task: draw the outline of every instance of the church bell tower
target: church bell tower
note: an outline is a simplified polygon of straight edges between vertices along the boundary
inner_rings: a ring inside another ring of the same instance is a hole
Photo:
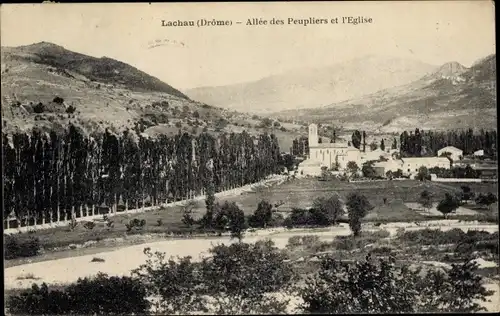
[[[316,124],[310,124],[309,127],[309,134],[308,138],[309,144],[310,147],[319,145],[318,144],[318,128]]]

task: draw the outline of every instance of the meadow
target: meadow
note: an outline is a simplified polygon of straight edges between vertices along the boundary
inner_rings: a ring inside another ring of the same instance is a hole
[[[418,222],[430,220],[441,220],[442,216],[430,215],[423,215],[408,208],[405,203],[416,202],[421,192],[425,190],[432,192],[435,201],[443,198],[445,193],[460,192],[460,184],[448,183],[421,182],[413,180],[357,182],[347,182],[338,180],[322,181],[314,178],[290,179],[279,185],[267,186],[256,186],[253,190],[232,195],[216,198],[216,202],[235,202],[246,215],[251,215],[256,209],[259,202],[263,200],[269,201],[277,211],[286,216],[292,208],[309,208],[317,197],[338,194],[343,201],[350,192],[358,192],[366,196],[374,208],[362,221],[366,222],[388,223],[393,222]],[[14,266],[28,262],[49,260],[56,258],[93,253],[132,244],[138,244],[168,238],[208,238],[216,236],[215,232],[185,225],[182,220],[185,209],[190,208],[193,219],[200,219],[206,211],[204,199],[190,202],[188,207],[180,205],[164,207],[143,213],[127,214],[120,214],[110,217],[113,223],[111,228],[102,220],[94,220],[95,226],[91,229],[85,228],[83,221],[72,229],[67,226],[63,226],[14,235],[21,240],[38,237],[43,252],[37,257],[6,260],[6,266]],[[496,192],[496,184],[486,183],[467,183],[475,193]],[[145,225],[140,229],[128,230],[127,225],[132,219],[145,220]],[[478,220],[473,216],[452,216],[448,217],[466,220]],[[346,220],[345,214],[340,220]]]

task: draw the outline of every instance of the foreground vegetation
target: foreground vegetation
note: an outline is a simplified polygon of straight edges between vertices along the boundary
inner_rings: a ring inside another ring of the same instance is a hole
[[[320,242],[316,236],[291,237],[286,248],[280,250],[270,241],[260,241],[253,244],[240,243],[214,246],[201,262],[195,262],[189,257],[168,259],[165,254],[145,248],[146,263],[134,270],[130,276],[112,277],[102,274],[92,278],[79,279],[76,283],[66,286],[33,285],[31,289],[11,293],[6,302],[9,313],[15,314],[181,314],[205,312],[213,314],[284,313],[423,312],[476,312],[484,310],[480,301],[486,301],[493,293],[485,288],[486,278],[473,258],[490,255],[492,260],[498,260],[498,235],[480,231],[463,232],[455,229],[447,232],[429,230],[410,232],[400,231],[395,238],[388,238],[389,233],[382,231],[373,233],[361,232],[356,236],[337,237],[332,242]],[[430,251],[421,245],[435,246],[434,254],[449,254],[447,247],[458,246],[457,242],[472,247],[457,247],[450,262],[450,267],[434,268],[419,263],[430,258]],[[479,254],[476,245],[489,242],[492,247],[482,247]]]

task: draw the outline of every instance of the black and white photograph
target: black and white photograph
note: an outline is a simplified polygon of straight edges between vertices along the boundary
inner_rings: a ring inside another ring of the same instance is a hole
[[[497,104],[495,9],[494,1],[324,1],[128,3],[75,3],[1,4],[1,74],[2,181],[5,315],[187,315],[421,313],[500,313]]]

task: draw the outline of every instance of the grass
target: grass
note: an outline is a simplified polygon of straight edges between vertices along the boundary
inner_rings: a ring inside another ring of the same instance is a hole
[[[431,182],[420,182],[411,180],[399,181],[387,181],[355,183],[343,182],[338,180],[328,181],[318,181],[314,179],[294,179],[277,186],[261,188],[255,192],[235,196],[218,198],[219,202],[236,202],[246,215],[253,214],[260,200],[267,200],[273,204],[282,201],[286,202],[277,209],[286,213],[293,207],[306,207],[311,205],[316,197],[338,193],[344,201],[348,193],[356,191],[366,195],[368,199],[375,207],[364,219],[365,222],[376,222],[380,223],[395,222],[413,222],[444,219],[440,216],[425,216],[410,210],[405,206],[404,202],[416,201],[420,193],[425,189],[433,192],[435,196],[442,195],[450,189]],[[188,236],[201,234],[205,236],[210,233],[196,228],[192,229],[182,223],[182,216],[183,212],[181,206],[174,206],[138,214],[121,214],[110,218],[114,223],[114,228],[108,228],[105,223],[97,222],[93,229],[85,229],[81,223],[72,231],[67,227],[59,227],[28,233],[15,234],[21,240],[34,236],[38,237],[45,252],[63,251],[66,255],[68,245],[81,244],[90,241],[98,241],[110,239],[126,240],[126,243],[141,243],[145,240],[130,238],[134,235],[154,235],[150,238],[164,238],[164,233],[173,236]],[[144,219],[146,223],[143,229],[128,231],[126,225],[134,218],[139,220]],[[492,221],[491,216],[457,216],[449,215],[449,219]],[[192,211],[193,217],[198,220],[205,212],[205,206],[203,201],[198,201]],[[7,259],[6,264],[10,265],[9,260],[15,265],[33,259]],[[86,254],[100,251],[82,248],[70,251]],[[98,247],[117,247],[120,243],[105,243],[99,243]],[[489,190],[486,186],[482,185],[484,190]],[[348,218],[340,218],[345,222]],[[388,199],[384,205],[384,198]]]

